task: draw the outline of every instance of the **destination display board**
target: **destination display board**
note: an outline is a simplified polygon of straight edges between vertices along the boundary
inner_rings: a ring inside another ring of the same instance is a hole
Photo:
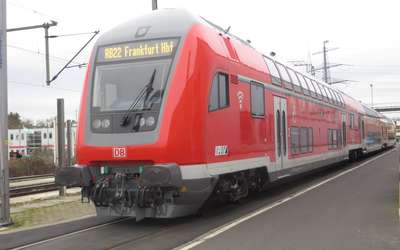
[[[177,48],[179,39],[175,38],[173,39],[164,39],[150,40],[135,42],[124,43],[111,45],[107,46],[103,46],[99,48],[97,58],[97,62],[110,62],[131,60],[138,59],[143,59],[172,56]]]

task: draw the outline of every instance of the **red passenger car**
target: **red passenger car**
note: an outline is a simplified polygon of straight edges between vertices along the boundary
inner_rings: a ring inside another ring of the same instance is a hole
[[[263,189],[270,182],[350,158],[357,158],[365,152],[381,148],[383,143],[381,127],[390,126],[390,121],[382,122],[381,116],[343,93],[307,75],[301,73],[257,51],[247,43],[206,20],[182,10],[160,10],[121,25],[102,35],[95,45],[89,64],[82,95],[77,146],[77,159],[79,166],[68,168],[57,175],[57,181],[61,184],[78,184],[82,186],[84,196],[93,201],[99,215],[134,216],[138,219],[146,217],[177,217],[194,213],[212,196],[232,201],[246,197],[250,191]]]

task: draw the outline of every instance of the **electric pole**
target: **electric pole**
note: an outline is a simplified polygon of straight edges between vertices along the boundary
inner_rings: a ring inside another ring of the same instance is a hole
[[[327,53],[330,51],[338,49],[339,48],[332,48],[328,49],[327,46],[328,40],[324,40],[323,43],[323,50],[319,52],[313,53],[313,55],[321,54],[322,52],[323,56],[323,60],[322,67],[318,68],[314,68],[314,72],[322,70],[323,72],[323,78],[322,76],[323,81],[327,83],[328,84],[332,84],[330,83],[329,70],[330,68],[340,66],[344,64],[336,64],[332,65],[328,64],[328,57]]]
[[[65,123],[64,118],[65,114],[64,109],[64,99],[62,98],[58,98],[57,101],[57,153],[58,157],[57,161],[59,170],[64,167],[65,167]],[[59,191],[59,195],[61,196],[65,196],[66,191],[64,186],[60,186]]]
[[[331,50],[336,50],[339,48],[328,48],[327,44],[329,41],[324,39],[323,44],[323,50],[319,52],[314,53],[311,55],[323,54],[323,62],[321,67],[312,69],[312,73],[314,76],[316,71],[322,71],[323,77],[322,75],[322,80],[326,83],[330,85],[340,83],[348,82],[352,82],[354,80],[346,80],[338,79],[332,80],[330,76],[330,68],[341,66],[351,66],[347,64],[340,64],[342,63],[336,64],[329,64],[328,59],[328,52],[333,51]]]
[[[49,28],[58,24],[56,21],[52,21],[49,23],[44,23],[40,25],[35,25],[22,27],[7,29],[7,32],[12,32],[19,31],[30,30],[34,29],[43,28],[45,32],[45,52],[46,72],[46,81],[47,85],[49,85],[50,77],[50,67],[49,56],[50,58],[49,51]]]
[[[0,207],[0,227],[8,225],[12,223],[10,215],[9,186],[9,175],[8,152],[8,110],[7,103],[8,105],[7,74],[7,49],[6,10],[6,0],[0,0],[0,197],[1,202]]]
[[[328,40],[324,40],[326,41],[323,41],[323,60],[324,76],[324,80],[327,84],[328,82],[328,75],[327,58],[327,52],[326,45],[328,42]]]
[[[310,75],[315,76],[315,67],[311,64],[313,63],[308,63],[304,61],[300,60],[295,60],[297,61],[288,61],[294,65],[292,66],[299,67],[305,66],[306,70],[306,72],[312,74]]]
[[[152,9],[153,11],[158,9],[158,5],[157,0],[152,0]]]
[[[373,84],[370,84],[371,92],[371,107],[372,109],[374,105],[373,100]]]

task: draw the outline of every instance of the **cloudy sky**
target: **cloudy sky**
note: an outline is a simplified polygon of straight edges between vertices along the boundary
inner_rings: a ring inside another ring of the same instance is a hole
[[[186,8],[224,27],[232,26],[231,32],[245,39],[251,40],[253,46],[263,53],[276,52],[278,57],[285,61],[303,60],[310,61],[318,68],[321,64],[322,55],[311,55],[315,52],[321,51],[323,40],[329,40],[328,47],[337,48],[329,53],[329,62],[347,65],[331,69],[331,78],[353,80],[347,84],[337,84],[337,87],[365,103],[371,103],[371,82],[373,86],[375,104],[400,104],[400,32],[398,32],[400,22],[399,5],[396,1],[381,0],[377,1],[340,0],[330,1],[299,1],[289,0],[271,1],[191,0],[159,0],[159,8]],[[75,118],[78,108],[85,69],[72,68],[66,71],[49,87],[45,87],[44,34],[43,29],[8,33],[9,111],[20,112],[24,118],[41,119],[54,116],[56,112],[56,98],[65,98],[67,118]],[[59,25],[50,29],[50,34],[55,35],[88,32],[99,30],[103,32],[134,17],[142,15],[151,11],[151,0],[115,0],[111,1],[79,0],[7,0],[8,10],[8,28],[40,24],[54,19]],[[91,35],[51,38],[50,45],[52,76],[75,54]],[[87,61],[91,46],[74,61],[78,63]]]

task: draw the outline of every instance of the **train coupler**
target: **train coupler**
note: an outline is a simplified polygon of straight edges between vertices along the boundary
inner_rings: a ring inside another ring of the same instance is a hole
[[[103,211],[109,211],[102,215],[121,216],[135,216],[137,220],[144,218],[145,214],[151,211],[158,214],[162,213],[166,206],[174,203],[174,199],[179,196],[179,191],[183,184],[179,168],[175,165],[166,165],[162,166],[146,166],[141,168],[141,172],[137,172],[134,167],[128,168],[109,168],[108,171],[100,171],[94,178],[96,181],[87,186],[83,186],[82,191],[82,201],[86,199],[93,201],[96,207]]]

